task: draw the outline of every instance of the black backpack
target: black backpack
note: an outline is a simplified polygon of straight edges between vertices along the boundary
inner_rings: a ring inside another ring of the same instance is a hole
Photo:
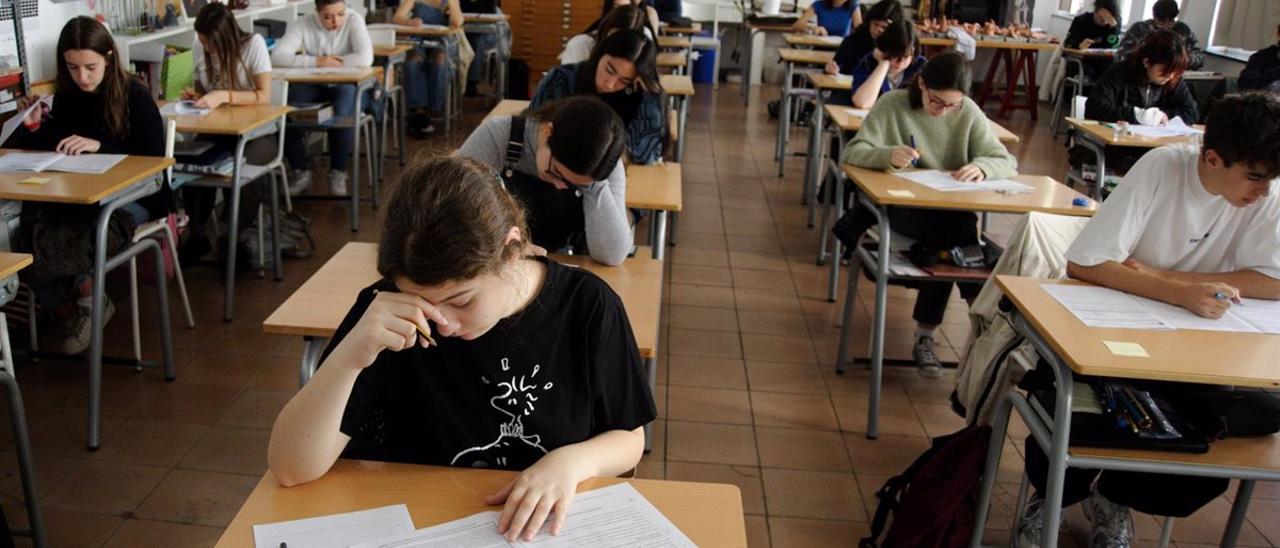
[[[930,448],[918,457],[903,473],[888,480],[876,494],[879,501],[872,523],[870,535],[859,542],[860,548],[897,548],[958,548],[967,546],[974,529],[974,519],[981,482],[981,476],[992,431],[989,425],[967,427],[957,432],[934,439]],[[882,543],[877,543],[891,513],[894,518]]]

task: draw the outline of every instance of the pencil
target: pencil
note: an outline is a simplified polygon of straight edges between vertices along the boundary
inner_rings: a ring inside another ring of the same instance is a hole
[[[414,323],[415,327],[422,337],[427,341],[429,346],[439,346],[438,344],[427,330],[420,325]],[[373,293],[376,297],[380,292],[380,291],[374,288]]]

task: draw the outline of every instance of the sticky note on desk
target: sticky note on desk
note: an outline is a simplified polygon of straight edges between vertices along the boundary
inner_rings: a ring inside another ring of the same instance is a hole
[[[1109,341],[1102,341],[1113,354],[1119,356],[1148,358],[1150,357],[1146,350],[1138,343]]]
[[[916,197],[912,191],[908,190],[889,189],[887,192],[891,197],[904,198],[911,198]]]
[[[50,179],[45,177],[30,177],[19,181],[20,184],[44,184],[50,181]]]

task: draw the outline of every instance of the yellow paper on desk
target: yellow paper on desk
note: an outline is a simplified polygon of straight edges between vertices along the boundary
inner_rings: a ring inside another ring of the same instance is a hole
[[[894,197],[903,198],[911,198],[915,196],[913,192],[909,190],[890,189],[886,191],[890,196]]]
[[[34,185],[44,184],[50,181],[50,179],[45,177],[30,177],[19,181],[20,184],[36,184]]]
[[[1119,356],[1149,358],[1150,357],[1146,350],[1139,343],[1108,341],[1103,341],[1109,350],[1115,355]]]

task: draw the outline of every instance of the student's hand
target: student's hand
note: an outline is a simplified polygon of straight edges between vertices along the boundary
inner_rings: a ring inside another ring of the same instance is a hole
[[[959,169],[952,172],[951,175],[954,179],[964,182],[978,182],[985,179],[985,173],[977,166],[973,164],[968,164]]]
[[[1227,284],[1216,282],[1190,283],[1181,294],[1182,298],[1179,305],[1188,310],[1202,317],[1213,319],[1221,318],[1233,303],[1240,302],[1240,295],[1238,289]],[[1219,300],[1218,295],[1226,297]]]
[[[334,56],[322,56],[317,58],[316,63],[316,67],[339,67],[343,66],[343,62],[341,58]]]
[[[878,49],[873,49],[873,58],[879,63],[883,63],[887,61],[885,55],[882,51]]]
[[[558,535],[563,528],[569,507],[574,497],[578,483],[588,478],[590,474],[579,465],[582,459],[574,457],[574,446],[565,446],[548,453],[532,466],[522,472],[496,493],[486,498],[485,502],[491,505],[504,504],[498,523],[498,531],[510,541],[530,540],[539,532],[551,513],[550,535]]]
[[[831,75],[837,75],[839,72],[839,65],[833,60],[827,63],[824,68],[825,73]]]
[[[24,124],[30,127],[40,125],[48,111],[48,104],[41,102],[40,105],[27,114],[23,121]],[[33,102],[41,101],[42,97],[40,96],[29,96],[18,99],[18,110],[27,109]]]
[[[920,156],[918,152],[913,148],[906,146],[899,146],[892,149],[890,157],[890,163],[894,169],[902,169],[908,167],[914,160],[918,160]]]
[[[360,369],[368,367],[383,350],[399,351],[409,348],[418,343],[425,347],[429,346],[426,338],[420,336],[419,329],[432,333],[428,319],[440,325],[448,325],[448,321],[436,307],[418,295],[395,292],[379,292],[357,323],[331,354],[344,357],[339,363],[349,363]]]
[[[199,98],[200,96],[194,88],[189,87],[181,90],[180,96],[181,100],[194,100]]]
[[[828,33],[825,27],[819,25],[814,28],[813,33],[818,36],[827,36]]]
[[[83,137],[76,135],[72,135],[59,142],[55,149],[56,152],[69,155],[74,155],[97,152],[102,144],[96,140]]]
[[[202,108],[214,109],[221,105],[230,101],[230,91],[224,90],[217,90],[207,93],[195,101],[195,107]]]
[[[1158,126],[1162,126],[1166,125],[1169,121],[1168,114],[1162,111],[1157,111],[1156,124]]]
[[[1083,39],[1079,45],[1079,49],[1090,49],[1094,43],[1094,40],[1090,39]]]
[[[424,24],[421,18],[411,18],[408,22],[408,26],[415,27],[420,27]]]

